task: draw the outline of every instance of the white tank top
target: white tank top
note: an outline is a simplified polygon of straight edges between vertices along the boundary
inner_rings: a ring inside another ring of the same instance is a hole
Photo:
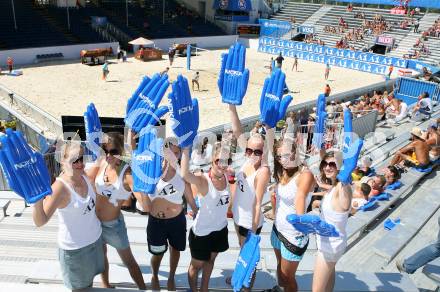
[[[301,242],[297,242],[297,237],[302,237],[305,235],[294,228],[286,219],[287,216],[291,214],[296,214],[295,198],[297,191],[297,183],[296,183],[298,175],[296,175],[285,185],[278,184],[276,192],[276,209],[275,224],[277,231],[281,233],[290,243],[297,245],[301,245]],[[310,192],[306,197],[305,208],[306,210],[310,203],[312,195]]]
[[[64,184],[70,193],[70,202],[65,208],[57,209],[59,221],[58,238],[58,244],[61,249],[68,250],[76,250],[91,244],[97,241],[101,235],[101,223],[97,217],[95,211],[96,195],[90,182],[86,176],[82,176],[87,183],[88,191],[87,196],[84,198],[77,194],[71,186],[64,180],[58,177],[56,179]]]
[[[172,179],[168,181],[165,181],[161,178],[157,184],[154,195],[148,194],[152,202],[157,198],[161,198],[165,199],[170,202],[176,204],[183,204],[183,199],[185,187],[185,183],[181,176],[176,172]]]
[[[260,169],[256,170],[253,174],[245,178],[245,174],[242,168],[236,175],[237,182],[233,205],[232,210],[235,224],[248,229],[252,229],[252,222],[253,208],[256,197],[255,185],[254,184],[255,178]],[[260,221],[258,225],[258,228],[262,226],[264,222],[263,216],[260,209]]]
[[[340,235],[339,237],[325,237],[317,235],[317,244],[318,250],[329,253],[337,253],[341,252],[346,249],[347,244],[346,227],[349,214],[349,211],[345,212],[337,212],[333,210],[332,205],[332,199],[335,191],[334,187],[328,194],[324,196],[321,205],[321,213],[320,215],[321,219],[335,226]]]
[[[208,182],[208,193],[204,196],[200,196],[199,200],[200,204],[199,210],[192,227],[194,234],[198,236],[205,236],[214,231],[219,231],[227,226],[227,212],[230,198],[229,183],[224,190],[217,190],[212,183],[211,179],[207,173],[204,174]]]
[[[128,164],[124,165],[124,166],[116,181],[112,184],[106,184],[104,181],[104,174],[109,164],[106,162],[104,170],[96,176],[95,182],[96,192],[100,195],[107,197],[111,202],[115,202],[115,204],[117,200],[126,200],[133,194],[129,191],[125,190],[123,181],[125,173],[129,166]]]

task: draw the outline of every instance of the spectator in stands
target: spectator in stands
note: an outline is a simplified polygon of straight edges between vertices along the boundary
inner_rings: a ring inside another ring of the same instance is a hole
[[[368,202],[368,195],[369,195],[371,191],[371,187],[367,183],[355,182],[354,181],[353,188],[353,196],[351,204],[351,214],[354,215],[357,211],[357,210]]]
[[[416,167],[421,169],[425,169],[430,167],[430,162],[429,153],[430,147],[423,138],[422,132],[419,128],[415,127],[411,131],[412,141],[411,143],[397,151],[390,163],[390,165],[398,165],[402,163],[408,167]]]
[[[431,99],[428,92],[423,92],[425,93],[420,94],[418,98],[418,101],[411,114],[412,119],[413,118],[417,118],[421,115],[423,115],[428,118],[430,118],[433,108]]]
[[[432,123],[428,128],[428,130],[425,136],[426,142],[430,147],[429,155],[431,162],[433,162],[439,160],[440,156],[440,134],[438,130],[438,126],[437,123]]]
[[[194,85],[197,85],[197,90],[200,91],[199,80],[199,78],[200,76],[198,71],[193,75],[192,80],[192,89],[194,92]]]
[[[287,114],[286,123],[285,134],[290,135],[295,138],[296,138],[298,129],[298,121],[296,113],[297,112],[291,111]]]
[[[70,141],[61,146],[61,162],[62,172],[52,185],[52,194],[34,204],[32,215],[34,223],[38,228],[45,225],[57,210],[59,223],[58,236],[59,257],[64,285],[69,289],[78,291],[92,286],[94,277],[104,271],[104,258],[101,223],[95,214],[96,195],[90,178],[85,175],[83,159],[84,151],[79,142]]]
[[[432,261],[440,256],[440,231],[439,231],[436,242],[416,252],[416,253],[402,261],[401,259],[396,260],[396,266],[400,273],[404,272],[409,274],[413,274],[416,271],[421,267]],[[440,227],[440,218],[439,216],[438,221]]]
[[[296,20],[295,16],[291,16],[290,21],[293,27],[294,25],[295,27],[296,21]]]
[[[135,282],[139,289],[146,289],[143,277],[140,269],[132,253],[128,239],[124,218],[121,212],[121,206],[124,200],[130,198],[132,193],[134,193],[139,202],[143,200],[142,194],[133,192],[133,180],[129,164],[127,164],[119,158],[124,155],[124,139],[122,135],[118,133],[108,133],[103,148],[106,154],[105,159],[97,160],[94,166],[87,171],[87,175],[94,181],[97,195],[96,200],[96,214],[101,221],[105,268],[101,276],[104,288],[111,288],[109,280],[109,265],[107,257],[107,244],[116,249],[122,261],[129,271],[132,278]],[[113,198],[115,204],[109,200]]]
[[[193,149],[191,157],[193,165],[202,166],[208,165],[211,160],[212,152],[212,145],[208,143],[209,141],[207,136],[203,140],[202,144],[197,147],[194,148],[196,149]]]
[[[325,72],[325,80],[328,80],[329,75],[331,68],[329,62],[326,63]]]
[[[217,255],[221,252],[225,252],[229,247],[228,241],[227,214],[230,197],[229,183],[226,177],[226,172],[229,166],[232,162],[229,149],[225,148],[221,143],[217,143],[214,147],[211,167],[208,173],[200,174],[194,174],[189,171],[190,161],[189,147],[182,150],[181,173],[185,181],[189,183],[198,190],[198,195],[200,198],[200,208],[192,226],[189,232],[189,243],[191,254],[191,261],[188,271],[188,280],[191,291],[198,291],[197,284],[200,270],[203,274],[200,292],[201,291],[207,292],[211,275]]]
[[[179,168],[179,159],[181,155],[181,149],[178,145],[176,139],[166,141],[164,145],[164,159],[162,164],[163,174],[156,186],[154,193],[148,195],[149,208],[150,212],[148,220],[147,233],[148,250],[152,254],[150,262],[152,273],[151,284],[152,290],[156,291],[160,290],[159,280],[158,276],[161,262],[165,253],[169,248],[170,254],[170,271],[168,276],[167,287],[167,291],[175,291],[176,287],[174,278],[181,252],[185,250],[186,246],[186,220],[183,207],[183,198],[191,208],[193,217],[197,215],[198,209],[195,203],[190,185],[184,181],[178,170]]]
[[[9,74],[11,74],[13,70],[13,61],[12,57],[8,57],[7,60],[7,65],[9,72]]]
[[[362,183],[367,183],[371,188],[371,190],[368,196],[370,198],[371,198],[380,194],[384,192],[384,190],[386,183],[386,179],[384,175],[375,175],[377,176],[369,177],[365,176],[359,181]]]
[[[391,110],[387,113],[387,118],[389,123],[396,124],[403,120],[408,114],[408,105],[400,99],[392,99],[391,103],[393,104],[393,107],[390,107]]]
[[[393,166],[390,165],[385,168],[384,167],[383,173],[386,179],[385,188],[389,185],[393,184],[398,181],[401,177],[400,171],[394,166]]]
[[[332,178],[335,170],[341,165],[337,164],[340,162],[340,153],[332,151],[325,152],[324,150],[321,150],[320,155],[322,158],[319,167],[319,176],[315,176],[316,187],[313,193],[312,200],[312,209],[320,208],[322,197],[328,193],[333,187],[333,182]]]
[[[419,19],[417,19],[414,24],[414,33],[418,33],[420,31],[418,31],[420,24]]]
[[[278,285],[284,288],[284,291],[297,291],[298,287],[296,282],[295,275],[298,266],[307,248],[309,240],[307,235],[302,234],[286,221],[286,216],[290,214],[305,214],[310,200],[310,193],[314,185],[314,178],[312,172],[304,166],[299,163],[297,155],[298,153],[295,141],[286,136],[280,140],[275,142],[274,149],[275,160],[274,161],[274,178],[276,182],[276,200],[275,219],[271,236],[271,243],[274,249],[277,261],[277,273]],[[278,291],[280,287],[274,287],[271,291]]]
[[[294,59],[292,67],[292,72],[295,67],[295,72],[299,71],[297,70],[298,68],[298,58],[296,54],[294,55]]]
[[[316,238],[318,252],[316,258],[313,274],[313,278],[312,291],[333,291],[335,278],[335,265],[345,252],[347,245],[347,240],[345,231],[349,213],[351,209],[352,189],[350,184],[343,184],[336,179],[342,164],[342,158],[340,153],[331,152],[327,152],[323,158],[326,164],[325,170],[331,179],[332,189],[325,195],[321,204],[321,218],[325,218],[327,222],[337,227],[340,236],[330,238],[317,235]],[[338,167],[330,166],[331,162]]]
[[[371,167],[373,162],[371,158],[367,155],[365,156],[364,156],[358,161],[358,165],[355,169],[352,174],[352,177],[354,181],[359,181],[362,177],[366,176],[370,176],[374,174],[374,170]]]
[[[278,56],[275,60],[276,60],[276,67],[280,69],[282,68],[282,63],[284,59],[284,56],[283,58],[281,51]]]
[[[353,11],[353,7],[352,3],[349,3],[347,6],[347,10],[348,12],[352,12]]]

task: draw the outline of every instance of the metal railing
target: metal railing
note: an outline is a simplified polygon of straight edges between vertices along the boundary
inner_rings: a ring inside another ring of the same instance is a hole
[[[0,86],[0,100],[3,104],[2,107],[11,114],[16,117],[35,131],[49,138],[55,138],[62,134],[62,126],[61,121],[57,119],[49,113],[34,105],[33,103],[9,89],[1,85]]]

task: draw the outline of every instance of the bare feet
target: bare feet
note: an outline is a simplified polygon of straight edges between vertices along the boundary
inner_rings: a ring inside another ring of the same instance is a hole
[[[176,287],[174,278],[169,278],[167,282],[167,290],[170,291],[176,291]]]
[[[160,285],[158,277],[152,276],[151,281],[151,289],[154,291],[160,291]]]

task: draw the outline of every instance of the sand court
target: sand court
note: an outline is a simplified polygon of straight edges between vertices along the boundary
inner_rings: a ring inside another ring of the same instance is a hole
[[[162,61],[142,62],[130,57],[126,63],[119,62],[115,59],[110,60],[107,82],[101,79],[102,71],[101,66],[89,66],[76,62],[68,61],[47,65],[30,66],[23,68],[24,76],[14,77],[4,75],[0,76],[0,83],[13,91],[26,98],[42,109],[59,119],[63,115],[82,115],[90,102],[94,103],[100,115],[110,117],[124,117],[127,101],[137,87],[143,75],[152,75],[163,70],[170,65],[165,55]],[[332,94],[339,93],[385,80],[383,76],[332,66],[328,82],[324,80],[325,65],[307,61],[299,60],[298,72],[292,71],[293,59],[286,58],[283,64],[283,70],[287,75],[286,82],[293,95],[292,105],[315,99],[324,89],[326,82],[331,86]],[[176,58],[169,72],[170,81],[176,80],[178,74],[182,74],[187,78],[191,88],[191,80],[196,71],[200,72],[200,91],[193,91],[193,97],[199,98],[200,116],[200,131],[229,121],[227,105],[222,104],[217,85],[218,74],[220,67],[221,54],[228,50],[199,51],[197,56],[191,58],[191,71],[186,71],[186,58]],[[262,87],[265,79],[268,75],[271,55],[260,53],[247,48],[246,65],[250,72],[250,79],[246,96],[242,105],[238,109],[241,118],[247,117],[259,114],[259,103]],[[167,103],[167,93],[161,103]],[[168,92],[172,89],[170,85]]]

